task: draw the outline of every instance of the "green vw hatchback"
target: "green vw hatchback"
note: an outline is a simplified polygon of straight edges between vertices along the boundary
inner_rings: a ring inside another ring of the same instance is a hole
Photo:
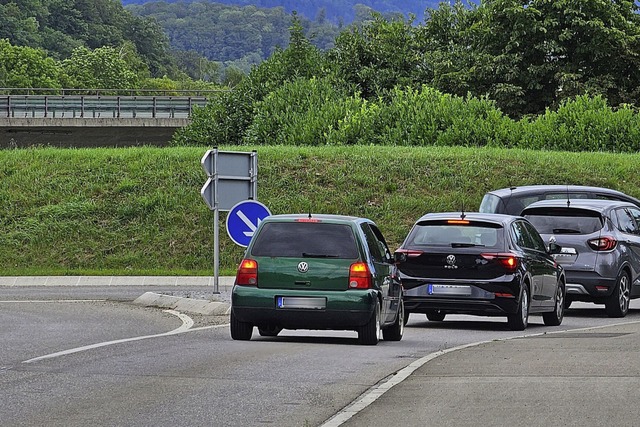
[[[381,333],[385,340],[397,341],[402,338],[404,327],[403,291],[392,255],[381,232],[371,220],[349,216],[304,214],[306,215],[272,215],[262,221],[253,237],[239,266],[232,292],[231,323],[231,337],[236,340],[250,340],[255,326],[262,336],[277,336],[282,329],[357,330],[359,342],[366,345],[377,345]]]

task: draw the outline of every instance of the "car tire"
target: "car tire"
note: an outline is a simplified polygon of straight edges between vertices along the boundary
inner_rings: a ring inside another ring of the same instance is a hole
[[[400,300],[400,307],[399,307],[395,322],[389,327],[382,330],[383,339],[387,341],[400,341],[403,335],[405,322],[404,320],[405,314],[404,309],[404,305],[402,300]]]
[[[616,283],[613,293],[609,296],[605,302],[605,312],[610,317],[617,318],[624,317],[628,314],[630,299],[630,281],[628,273],[622,271],[618,277]]]
[[[230,317],[230,328],[231,336],[233,340],[241,340],[246,341],[250,340],[252,335],[253,329],[253,325],[248,323],[239,321],[232,310]]]
[[[528,287],[524,285],[521,296],[516,313],[509,314],[507,318],[509,329],[516,331],[521,331],[525,330],[528,324],[529,310],[529,306],[530,302],[529,297]]]
[[[380,304],[376,298],[372,316],[368,323],[364,326],[358,329],[358,339],[361,345],[375,345],[378,343],[381,329],[380,324],[381,317],[380,308]]]
[[[444,320],[446,315],[446,314],[442,312],[439,310],[433,310],[435,311],[430,311],[426,313],[426,316],[429,321],[440,322]]]
[[[563,282],[558,282],[558,284],[555,299],[555,304],[553,312],[547,312],[542,314],[543,319],[545,326],[558,326],[562,323],[564,315],[564,310],[566,305],[565,300],[565,288]]]
[[[405,310],[404,313],[404,318],[403,322],[405,326],[408,322],[409,318],[409,315],[412,313],[409,311]]]
[[[283,328],[274,326],[267,326],[265,327],[258,327],[258,331],[260,336],[269,337],[275,337],[281,332]]]

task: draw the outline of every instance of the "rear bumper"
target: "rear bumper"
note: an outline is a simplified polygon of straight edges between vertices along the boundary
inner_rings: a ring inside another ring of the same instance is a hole
[[[269,325],[289,329],[347,330],[354,330],[367,324],[372,317],[377,295],[374,290],[356,290],[323,292],[313,291],[266,289],[246,286],[234,286],[232,293],[232,310],[234,315],[239,321],[249,323],[256,326],[261,325]],[[326,302],[325,308],[277,308],[278,297],[325,298]]]
[[[431,311],[438,310],[448,314],[465,314],[491,316],[504,316],[518,311],[521,286],[519,280],[494,284],[482,283],[483,284],[465,282],[453,283],[453,285],[470,286],[470,295],[429,295],[429,285],[421,281],[403,279],[403,286],[405,286],[404,306],[406,311],[417,313],[427,313]],[[513,297],[496,296],[495,292],[513,295]]]
[[[566,295],[573,300],[586,301],[590,302],[610,296],[612,293],[617,281],[617,277],[603,277],[599,274],[593,271],[573,271],[565,268],[566,286]],[[596,286],[608,288],[604,290],[597,290]]]

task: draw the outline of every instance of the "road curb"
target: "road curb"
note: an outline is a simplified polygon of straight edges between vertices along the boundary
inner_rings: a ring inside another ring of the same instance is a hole
[[[163,308],[176,310],[182,312],[201,314],[203,315],[218,316],[228,315],[230,312],[230,304],[225,302],[177,297],[159,294],[152,292],[146,292],[132,302],[141,306]]]

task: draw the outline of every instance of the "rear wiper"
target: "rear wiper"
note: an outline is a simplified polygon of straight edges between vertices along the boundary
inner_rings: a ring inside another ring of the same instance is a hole
[[[554,234],[580,234],[580,232],[579,230],[564,228],[557,228],[552,230]]]
[[[457,248],[462,247],[483,247],[486,245],[480,244],[469,243],[467,242],[463,243],[457,242],[453,242],[452,244],[451,242],[451,247]]]
[[[302,253],[302,256],[306,258],[338,258],[338,256],[337,255],[325,254],[320,254],[306,253]]]

